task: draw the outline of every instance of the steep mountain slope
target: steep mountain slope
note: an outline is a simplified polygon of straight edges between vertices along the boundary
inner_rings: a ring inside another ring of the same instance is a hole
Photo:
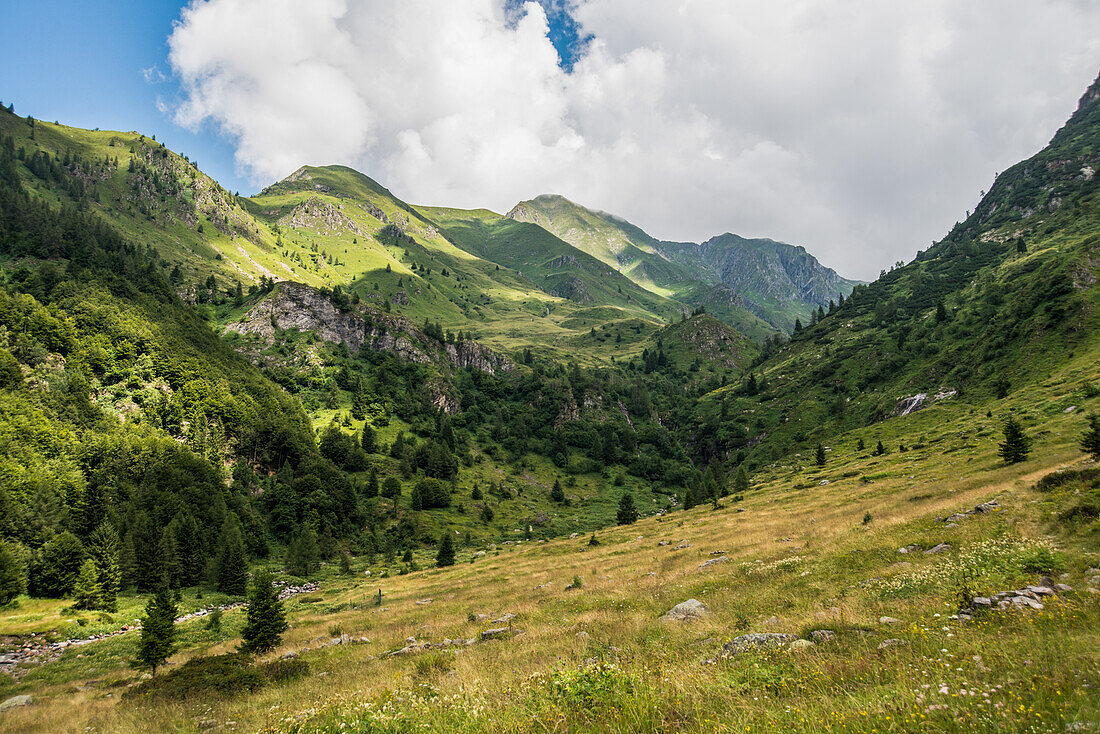
[[[803,248],[767,239],[748,239],[727,233],[698,244],[665,242],[660,244],[660,251],[675,262],[694,268],[696,277],[706,280],[716,279],[730,287],[744,299],[746,307],[776,327],[788,332],[792,331],[796,318],[807,324],[812,311],[848,295],[858,282],[842,278],[833,270],[823,266]]]
[[[938,403],[946,410],[966,410],[968,405],[995,411],[1018,391],[1030,397],[1029,425],[1040,423],[1048,411],[1069,410],[1091,392],[1100,362],[1100,287],[1100,217],[1095,196],[1099,182],[1092,173],[1100,163],[1100,100],[1096,84],[1081,99],[1078,110],[1044,150],[1004,172],[968,219],[908,265],[893,269],[872,284],[857,286],[845,302],[783,344],[769,343],[757,370],[760,388],[730,387],[711,395],[710,410],[751,416],[747,432],[728,448],[760,465],[838,434]],[[861,431],[869,440],[878,429]]]
[[[650,291],[666,296],[674,295],[679,285],[693,279],[690,271],[671,263],[660,254],[659,243],[637,227],[613,215],[588,209],[557,195],[540,195],[534,199],[518,203],[506,216],[517,221],[534,223],[626,275],[632,280]]]
[[[813,311],[849,293],[857,281],[846,280],[822,265],[803,248],[764,239],[750,240],[726,233],[700,244],[658,241],[633,224],[611,214],[591,210],[556,195],[542,195],[516,205],[506,216],[538,225],[621,272],[645,288],[695,306],[702,306],[749,334],[756,331],[737,310],[745,308],[776,329],[790,332],[797,318],[807,323]],[[732,290],[741,301],[736,303],[727,291],[712,289],[721,284]]]

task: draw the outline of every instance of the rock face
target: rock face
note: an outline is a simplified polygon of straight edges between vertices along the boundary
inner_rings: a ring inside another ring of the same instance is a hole
[[[241,321],[228,324],[225,330],[247,335],[256,335],[270,343],[274,338],[276,330],[312,331],[325,342],[344,344],[353,352],[365,347],[373,351],[389,351],[406,361],[414,363],[448,363],[457,367],[475,369],[492,374],[514,370],[514,364],[478,342],[466,341],[456,344],[444,343],[427,335],[404,317],[387,314],[365,307],[349,311],[340,310],[321,291],[300,283],[284,282],[278,285],[272,294],[258,303]]]
[[[279,226],[298,228],[308,228],[332,233],[344,231],[362,235],[363,231],[355,222],[341,213],[338,207],[317,197],[311,196],[304,202],[295,207],[289,214],[285,215],[278,220]]]
[[[695,599],[689,599],[677,605],[663,615],[662,619],[674,621],[688,621],[694,619],[702,618],[709,615],[709,609],[702,603]]]

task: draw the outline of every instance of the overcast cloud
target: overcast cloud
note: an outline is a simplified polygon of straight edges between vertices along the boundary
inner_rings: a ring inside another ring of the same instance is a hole
[[[1100,4],[1083,0],[681,0],[578,0],[572,15],[591,39],[568,74],[560,68],[542,7],[530,2],[519,13],[504,10],[501,0],[194,0],[170,37],[170,62],[184,89],[175,119],[191,127],[213,122],[237,142],[237,165],[259,186],[282,178],[302,164],[355,166],[410,202],[507,211],[516,201],[549,191],[624,216],[660,238],[697,241],[726,231],[801,244],[843,274],[867,279],[939,238],[974,205],[997,172],[1040,149],[1073,110],[1077,99],[1100,70]]]

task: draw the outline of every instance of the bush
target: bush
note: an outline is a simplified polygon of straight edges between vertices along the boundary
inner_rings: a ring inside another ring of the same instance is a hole
[[[1069,470],[1053,472],[1042,477],[1034,486],[1037,491],[1048,492],[1074,482],[1087,482],[1100,479],[1100,467],[1078,470]]]

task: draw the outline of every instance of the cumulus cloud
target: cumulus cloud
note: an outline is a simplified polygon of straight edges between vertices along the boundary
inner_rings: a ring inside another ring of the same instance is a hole
[[[844,274],[868,278],[941,235],[972,206],[995,172],[1039,149],[1072,111],[1076,98],[1099,70],[1100,6],[1075,0],[926,0],[920,4],[857,0],[684,0],[643,4],[633,0],[544,0],[555,15],[567,8],[586,42],[569,71],[563,70],[542,5],[486,0],[193,0],[169,38],[170,62],[184,92],[174,117],[188,127],[214,123],[236,142],[237,166],[258,185],[272,182],[303,164],[351,164],[413,202],[506,210],[520,199],[550,191],[623,216],[662,238],[699,240],[725,231],[799,242]]]

